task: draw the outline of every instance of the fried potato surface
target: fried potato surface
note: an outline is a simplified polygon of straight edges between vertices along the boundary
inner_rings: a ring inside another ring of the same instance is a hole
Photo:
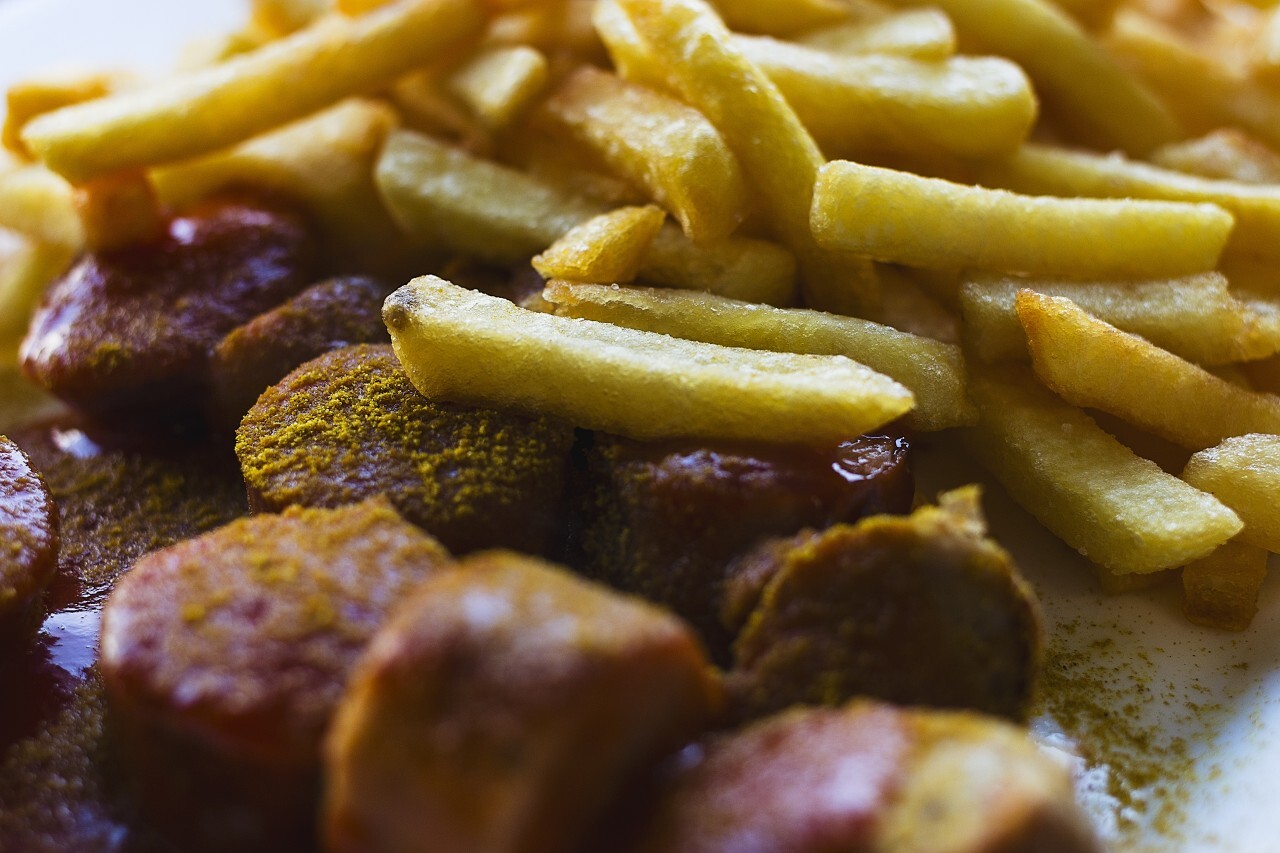
[[[1233,631],[1242,631],[1248,628],[1258,609],[1258,595],[1267,573],[1267,551],[1237,538],[1223,545],[1209,555],[1182,568],[1183,611],[1188,620],[1196,624]]]
[[[645,439],[676,436],[812,443],[838,442],[884,425],[909,411],[914,399],[906,387],[844,357],[784,354],[717,346],[599,323],[526,311],[507,301],[457,287],[431,275],[415,280],[389,297],[383,312],[398,356],[415,387],[430,398],[548,413],[579,426]]]
[[[641,207],[625,207],[596,217],[572,229],[544,252],[534,257],[532,266],[546,279],[557,278],[583,282],[629,283],[638,275],[644,257],[663,225],[666,216],[659,206],[650,205]]]
[[[1195,487],[1213,494],[1242,518],[1245,527],[1239,538],[1273,553],[1280,553],[1280,508],[1275,497],[1280,493],[1280,436],[1269,434],[1248,434],[1227,439],[1217,446],[1200,451],[1192,456],[1182,474],[1183,479]]]

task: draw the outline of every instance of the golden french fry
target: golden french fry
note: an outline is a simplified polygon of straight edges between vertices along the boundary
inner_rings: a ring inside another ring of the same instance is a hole
[[[890,379],[843,357],[787,354],[716,346],[584,320],[577,320],[524,310],[505,300],[466,290],[431,276],[416,279],[390,296],[383,311],[398,357],[416,388],[429,397],[550,414],[576,425],[646,439],[681,436],[824,444],[860,435],[908,412],[912,404],[912,393]]]
[[[71,265],[75,252],[69,247],[37,242],[0,228],[0,372],[13,368],[17,363],[19,346],[28,329],[29,318],[47,287]]]
[[[844,55],[871,54],[886,54],[904,56],[922,60],[942,60],[950,57],[956,53],[956,34],[950,18],[941,10],[934,8],[901,10],[868,20],[860,20],[809,31],[794,38],[797,43]]]
[[[1119,148],[1133,155],[1142,155],[1180,136],[1180,129],[1163,104],[1121,66],[1071,18],[1047,0],[929,0],[950,15],[961,37],[971,39],[986,51],[1015,60],[1035,83],[1036,88],[1063,118],[1066,125],[1085,142],[1102,149]]]
[[[1243,541],[1275,553],[1280,553],[1280,507],[1275,496],[1280,493],[1280,436],[1269,434],[1249,434],[1226,439],[1219,445],[1193,454],[1182,474],[1183,479],[1195,487],[1213,494],[1241,517],[1245,526],[1239,537]]]
[[[997,57],[954,57],[933,62],[901,56],[833,56],[824,50],[762,37],[737,36],[732,45],[768,75],[823,150],[836,157],[866,150],[900,150],[943,151],[969,157],[985,157],[1012,151],[1027,137],[1038,110],[1029,80],[1017,65]]]
[[[1227,249],[1271,259],[1280,259],[1280,187],[1249,184],[1234,181],[1206,179],[1111,155],[1103,155],[1039,145],[1026,145],[1009,158],[990,165],[982,174],[984,181],[1019,192],[1043,195],[1143,199],[1212,203],[1230,212],[1236,221]]]
[[[274,38],[285,36],[304,28],[334,8],[334,0],[251,0],[251,25]]]
[[[451,141],[478,155],[488,155],[494,147],[493,135],[481,122],[478,117],[440,87],[436,70],[427,69],[406,75],[395,82],[388,93],[390,100],[408,128]]]
[[[518,263],[541,251],[581,222],[608,210],[608,206],[572,194],[516,170],[479,159],[418,134],[402,131],[390,135],[376,168],[376,181],[395,220],[420,242],[469,254],[494,263]],[[654,240],[641,271],[640,279],[667,286],[706,290],[758,301],[789,303],[794,295],[795,265],[791,255],[772,242],[735,237],[704,246],[691,243],[675,225],[667,225]]]
[[[1231,127],[1213,131],[1204,136],[1163,146],[1151,154],[1150,160],[1158,166],[1208,178],[1238,181],[1246,183],[1269,184],[1280,183],[1280,153],[1245,132]]]
[[[759,67],[747,58],[726,27],[704,0],[616,0],[645,48],[644,58],[660,66],[662,77],[715,125],[736,155],[753,188],[760,194],[766,212],[779,239],[794,253],[801,268],[807,302],[820,308],[845,299],[867,309],[878,301],[878,286],[872,265],[854,255],[826,250],[815,244],[808,222],[815,178],[825,158],[779,90]]]
[[[166,221],[153,188],[145,173],[127,173],[101,178],[76,189],[74,199],[85,234],[85,247],[87,251],[100,252],[147,244],[162,237],[166,229]]]
[[[974,268],[1084,277],[1150,277],[1179,275],[1214,269],[1234,221],[1229,213],[1214,205],[1154,201],[1075,199],[1026,196],[837,160],[822,168],[814,194],[812,228],[820,245],[867,255],[877,259],[930,268]]]
[[[878,270],[881,281],[885,284],[882,300],[872,319],[901,331],[951,344],[958,344],[961,340],[958,315],[920,285],[915,278],[904,273],[900,268],[887,266]]]
[[[1225,276],[1215,272],[1172,279],[1141,281],[1083,281],[975,274],[969,276],[961,289],[960,301],[969,351],[984,361],[1027,358],[1026,338],[1015,308],[1015,295],[1022,289],[1067,298],[1092,315],[1198,364],[1213,365],[1266,357],[1280,351],[1280,322],[1273,313],[1262,314],[1230,294]]]
[[[243,56],[134,92],[112,96],[43,115],[27,125],[21,137],[34,153],[53,170],[78,183],[109,173],[173,162],[211,152],[307,115],[348,96],[373,91],[481,33],[485,17],[476,0],[402,0],[355,18],[330,18]]]
[[[1138,337],[1092,317],[1069,300],[1022,290],[1017,295],[1017,312],[1025,331],[1034,369],[1042,381],[1071,404],[1109,412],[1193,451],[1217,444],[1227,437],[1255,432],[1280,432],[1280,398],[1242,389]]]
[[[1087,30],[1098,30],[1104,28],[1111,20],[1122,0],[1052,0],[1053,4],[1061,9],[1083,25]]]
[[[643,260],[665,222],[665,213],[658,206],[649,206],[621,208],[595,217],[573,228],[542,253],[533,258],[533,266],[544,279],[557,278],[580,282],[629,283],[639,274]]]
[[[972,424],[976,413],[965,395],[964,359],[957,347],[861,319],[802,309],[779,309],[691,291],[655,290],[550,282],[544,292],[545,298],[568,316],[606,322],[625,327],[726,346],[782,352],[845,356],[903,384],[916,396],[916,406],[907,419],[918,430],[931,431]]]
[[[1258,609],[1258,596],[1267,574],[1267,551],[1237,539],[1223,545],[1208,556],[1186,566],[1182,569],[1183,611],[1188,620],[1199,625],[1241,632],[1248,628]]]
[[[79,250],[84,244],[84,231],[77,212],[72,187],[62,178],[39,165],[19,166],[8,170],[0,164],[0,227],[11,229],[41,242],[58,245]]]
[[[850,14],[848,5],[837,0],[790,0],[784,4],[773,0],[713,0],[713,4],[729,28],[742,32],[780,36],[788,36],[818,27],[831,25],[847,19]]]
[[[732,233],[745,216],[749,203],[748,190],[737,160],[715,128],[698,111],[667,95],[623,81],[611,74],[584,65],[568,77],[546,101],[542,111],[545,121],[595,152],[614,172],[648,191],[657,202],[671,212],[694,241],[720,240]]]
[[[6,93],[7,108],[0,137],[3,146],[26,159],[31,153],[20,137],[23,128],[35,117],[60,108],[101,98],[123,87],[129,78],[121,74],[105,73],[70,74],[26,80],[11,86]]]
[[[402,237],[386,210],[373,181],[373,166],[387,137],[397,123],[396,115],[386,104],[352,98],[309,117],[220,153],[155,170],[152,175],[159,199],[171,206],[183,208],[219,191],[245,186],[259,187],[298,201],[322,227],[325,235],[343,257],[372,270],[394,269]]]
[[[1280,82],[1280,7],[1275,7],[1267,11],[1263,20],[1255,33],[1249,60],[1250,71],[1254,77],[1272,86]]]
[[[450,74],[445,82],[447,89],[469,107],[485,126],[491,129],[501,128],[512,123],[546,87],[549,79],[549,66],[546,58],[536,49],[527,46],[492,47],[469,59]]]
[[[1213,496],[1195,489],[1134,453],[1096,425],[1084,412],[1062,401],[1036,383],[1025,369],[998,372],[970,371],[969,391],[980,412],[979,425],[964,431],[964,441],[1018,503],[1079,553],[1115,574],[1150,573],[1181,566],[1205,556],[1239,532],[1243,522]]]

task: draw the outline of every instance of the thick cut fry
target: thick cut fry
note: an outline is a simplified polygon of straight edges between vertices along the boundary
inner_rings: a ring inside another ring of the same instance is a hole
[[[1249,60],[1250,70],[1254,76],[1272,86],[1280,82],[1280,7],[1274,7],[1267,12],[1261,26],[1255,35]]]
[[[550,282],[543,294],[562,314],[719,345],[782,352],[845,356],[901,383],[915,395],[916,407],[907,418],[914,428],[929,432],[973,423],[976,413],[965,395],[964,361],[957,347],[860,319],[801,309],[778,309],[697,292],[653,290]]]
[[[997,57],[958,57],[937,61],[923,61],[901,56],[833,56],[825,51],[768,38],[736,36],[732,44],[769,76],[824,151],[833,156],[846,156],[865,150],[947,152],[970,157],[984,157],[1012,151],[1025,139],[1036,117],[1037,105],[1029,80],[1017,65]]]
[[[376,168],[376,180],[392,214],[408,233],[424,243],[470,254],[494,263],[518,263],[545,249],[579,223],[608,210],[607,206],[569,193],[510,168],[481,160],[420,135],[404,131],[391,134]],[[694,245],[672,224],[655,237],[639,278],[666,286],[707,290],[746,299],[787,304],[794,296],[795,266],[792,257],[779,246],[763,241],[735,237],[709,245]]]
[[[629,283],[638,275],[644,258],[663,225],[666,216],[659,207],[649,206],[623,208],[595,217],[573,228],[544,252],[534,257],[532,266],[546,279],[558,278],[580,282]]]
[[[1275,553],[1280,553],[1280,503],[1276,500],[1280,492],[1280,436],[1268,434],[1251,434],[1227,439],[1217,446],[1193,454],[1182,475],[1184,480],[1198,488],[1213,494],[1241,517],[1245,526],[1240,536],[1242,540]]]
[[[124,75],[96,73],[87,75],[71,75],[27,80],[11,86],[6,95],[7,108],[0,137],[4,147],[23,157],[28,157],[31,153],[21,139],[22,129],[35,117],[60,108],[101,98],[122,87],[127,79]]]
[[[1259,184],[1280,184],[1280,153],[1250,135],[1236,129],[1228,128],[1214,131],[1202,137],[1163,146],[1152,153],[1150,160],[1158,166],[1208,178],[1229,180]]]
[[[1102,155],[1038,145],[1026,145],[1011,157],[984,170],[984,181],[1016,191],[1038,195],[1079,196],[1098,198],[1128,198],[1213,203],[1230,212],[1236,221],[1228,245],[1228,249],[1271,259],[1280,259],[1280,187],[1255,185],[1223,180],[1214,180],[1188,175],[1113,155]]]
[[[332,9],[334,5],[333,0],[251,0],[251,26],[259,29],[273,38],[288,35],[307,26]]]
[[[21,166],[8,170],[0,163],[0,227],[8,228],[42,242],[78,249],[84,245],[84,232],[75,205],[73,188],[62,178],[39,165]]]
[[[1212,496],[1193,488],[1148,460],[1142,459],[1097,426],[1086,414],[1052,395],[1023,370],[994,373],[970,373],[970,394],[980,410],[979,425],[964,432],[966,443],[1018,503],[1082,555],[1116,574],[1148,573],[1181,566],[1207,555],[1242,529],[1241,519]]]
[[[546,87],[549,79],[549,66],[546,58],[539,51],[527,46],[493,47],[473,57],[448,76],[446,86],[449,91],[467,105],[486,127],[496,130],[512,123]]]
[[[712,9],[702,0],[616,0],[651,59],[662,69],[661,75],[716,126],[739,160],[748,179],[760,195],[777,236],[795,254],[801,270],[807,301],[818,308],[844,299],[865,308],[874,305],[878,298],[874,269],[865,260],[849,254],[825,250],[817,245],[807,223],[816,176],[824,161],[822,152],[778,89],[760,68],[747,58]]]
[[[75,253],[68,247],[36,242],[0,229],[0,373],[16,366],[20,344],[27,331],[31,313],[49,285],[69,267]]]
[[[553,127],[594,151],[614,172],[648,191],[657,202],[673,214],[689,237],[696,241],[717,240],[729,236],[745,216],[749,203],[748,191],[739,163],[713,125],[698,111],[667,95],[623,81],[611,74],[586,66],[571,74],[544,104],[543,115]]]
[[[1240,126],[1271,146],[1280,146],[1280,94],[1260,84],[1240,79],[1214,59],[1166,28],[1136,12],[1122,10],[1101,40],[1105,46],[1164,98],[1190,132],[1203,133],[1225,126]]]
[[[1258,596],[1267,574],[1267,551],[1237,539],[1223,545],[1208,556],[1186,566],[1182,569],[1183,611],[1187,619],[1196,624],[1233,631],[1245,631],[1258,611]]]
[[[1047,104],[1063,116],[1065,125],[1083,141],[1103,149],[1119,148],[1133,155],[1142,155],[1181,136],[1179,126],[1160,101],[1110,57],[1079,25],[1047,0],[927,0],[947,12],[961,35],[987,51],[1014,60],[1028,73]],[[915,0],[896,0],[907,5],[919,5]]]
[[[373,167],[385,139],[396,125],[396,115],[386,104],[353,98],[302,120],[217,154],[153,171],[153,181],[161,201],[177,208],[185,207],[219,191],[245,186],[258,187],[296,200],[316,219],[339,254],[368,270],[394,269],[401,235],[384,206],[372,179]]]
[[[743,32],[779,36],[788,36],[818,27],[831,25],[847,19],[851,13],[848,6],[840,0],[791,0],[782,4],[776,0],[713,0],[713,4],[727,25],[732,29]]]
[[[376,90],[403,74],[480,35],[485,15],[475,0],[402,0],[354,19],[332,18],[248,54],[140,91],[109,97],[41,116],[26,127],[21,138],[49,167],[76,183],[113,172],[173,162],[211,152],[302,117],[346,97]]]
[[[1266,357],[1280,351],[1280,324],[1274,314],[1259,313],[1230,294],[1225,276],[1216,272],[1166,280],[1094,282],[977,274],[970,276],[961,289],[960,302],[969,351],[984,361],[1028,358],[1025,335],[1015,308],[1016,293],[1023,289],[1070,299],[1090,314],[1198,364],[1215,365]]]
[[[150,181],[142,173],[126,173],[99,179],[78,188],[75,193],[75,203],[84,230],[86,251],[100,252],[147,244],[162,237],[167,224]]]
[[[1149,277],[1181,275],[1213,269],[1232,228],[1232,215],[1214,205],[1173,202],[1032,197],[837,160],[823,168],[814,193],[812,227],[819,244],[868,255],[877,259],[930,268],[974,268],[1081,277]]]
[[[843,357],[785,354],[716,346],[588,321],[526,311],[505,300],[460,288],[434,277],[420,277],[394,293],[385,304],[384,315],[398,357],[414,385],[428,397],[550,414],[576,425],[644,439],[680,436],[825,444],[860,435],[908,412],[912,404],[912,393],[890,379]]]
[[[904,10],[871,20],[852,22],[811,31],[795,38],[798,43],[844,55],[881,54],[905,56],[923,60],[942,60],[953,56],[956,51],[956,34],[950,18],[941,10],[934,8]]]
[[[1095,30],[1102,29],[1112,18],[1121,0],[1053,0],[1053,3],[1082,24],[1086,29]]]
[[[1033,366],[1043,382],[1071,404],[1106,411],[1186,448],[1196,450],[1216,445],[1226,437],[1256,432],[1280,432],[1280,397],[1252,392],[1236,386],[1148,342],[1088,315],[1071,301],[1024,290],[1017,294],[1017,313],[1026,333]]]

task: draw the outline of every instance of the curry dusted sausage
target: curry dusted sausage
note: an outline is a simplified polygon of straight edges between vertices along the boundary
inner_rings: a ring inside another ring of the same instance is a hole
[[[359,343],[389,342],[390,338],[381,317],[382,302],[392,288],[372,278],[361,276],[332,278],[313,285],[287,301],[231,331],[214,349],[211,366],[214,416],[217,421],[235,426],[267,387],[277,382],[299,365],[327,351]]]
[[[291,213],[243,201],[213,201],[171,220],[161,242],[88,255],[52,286],[35,314],[22,348],[22,368],[31,379],[80,409],[125,411],[139,403],[151,410],[167,402],[190,406],[203,401],[208,360],[213,349],[230,330],[287,299],[312,280],[314,242],[303,222]]]
[[[718,686],[694,634],[674,616],[638,599],[623,596],[529,557],[492,551],[463,561],[457,572],[432,578],[375,639],[353,678],[326,746],[328,787],[324,821],[326,845],[335,853],[390,850],[510,853],[574,850],[630,782],[669,751],[701,733],[718,704]]]
[[[843,708],[793,709],[684,752],[659,780],[653,809],[640,823],[636,844],[601,846],[636,853],[824,853],[835,851],[875,853],[1009,853],[1016,851],[1053,851],[1057,853],[1098,853],[1102,848],[1073,799],[1069,773],[1037,750],[1020,729],[970,714],[908,710],[859,701]]]
[[[115,588],[104,611],[100,662],[119,745],[145,814],[187,844],[210,849],[309,849],[315,817],[320,742],[356,657],[393,608],[416,584],[450,564],[441,545],[402,519],[383,499],[334,510],[301,509],[247,518],[143,558]]]
[[[729,676],[733,710],[738,717],[753,718],[800,703],[837,704],[859,695],[902,704],[968,709],[1021,720],[1027,715],[1040,659],[1041,629],[1035,598],[1005,551],[986,536],[975,488],[943,495],[940,506],[923,507],[907,517],[879,516],[770,544],[732,569],[727,599],[744,618],[733,645],[734,666]]]
[[[584,477],[577,509],[579,529],[569,562],[589,575],[668,606],[694,624],[718,654],[730,639],[720,621],[725,570],[734,558],[767,537],[790,535],[807,527],[821,527],[873,513],[908,511],[914,492],[907,439],[899,437],[861,437],[821,451],[801,446],[674,442],[646,443],[600,434],[585,454]]]
[[[0,435],[0,644],[25,628],[34,627],[42,594],[54,575],[57,564],[57,513],[44,479],[32,468],[29,458],[8,438]]]
[[[429,400],[414,389],[389,346],[363,345],[330,352],[305,364],[263,394],[238,428],[236,447],[253,507],[273,511],[290,505],[337,506],[382,493],[408,520],[418,523],[456,554],[498,546],[534,553],[549,553],[560,536],[563,500],[573,436],[571,427],[549,419]]]

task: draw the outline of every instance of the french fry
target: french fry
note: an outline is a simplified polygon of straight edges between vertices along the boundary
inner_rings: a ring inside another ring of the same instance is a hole
[[[951,344],[958,344],[960,340],[959,317],[940,301],[928,292],[912,277],[907,275],[899,268],[885,266],[878,271],[881,281],[885,286],[881,303],[872,319],[901,331]]]
[[[616,0],[645,48],[641,60],[657,63],[663,78],[716,126],[737,157],[752,186],[760,195],[776,235],[796,255],[808,303],[823,309],[837,302],[866,309],[878,302],[878,288],[873,267],[860,257],[818,247],[807,223],[816,176],[824,161],[822,152],[780,92],[759,67],[749,60],[711,8],[702,0]]]
[[[869,20],[846,23],[810,31],[794,38],[797,43],[839,54],[851,55],[866,54],[885,54],[909,57],[921,60],[944,60],[956,53],[956,34],[950,18],[941,10],[932,8],[902,10]]]
[[[1047,104],[1063,116],[1064,122],[1087,143],[1103,149],[1119,148],[1133,155],[1142,155],[1181,136],[1180,127],[1165,107],[1144,85],[1128,73],[1073,20],[1047,0],[929,0],[950,15],[961,37],[970,39],[985,50],[1016,61],[1026,72]]]
[[[1199,625],[1233,631],[1245,631],[1258,611],[1258,596],[1267,574],[1267,554],[1265,550],[1236,539],[1221,546],[1208,556],[1186,566],[1182,569],[1183,611],[1188,620]]]
[[[449,74],[445,83],[447,89],[469,107],[471,111],[488,129],[498,129],[512,123],[548,85],[549,69],[547,59],[538,51],[528,46],[491,47],[469,59],[459,68]]]
[[[1212,496],[1196,489],[1135,454],[1097,426],[1087,415],[1045,390],[1024,370],[970,372],[969,391],[980,412],[979,424],[963,432],[965,443],[1019,504],[1079,553],[1115,574],[1150,573],[1181,566],[1205,556],[1238,533],[1243,525],[1238,516]]]
[[[1069,300],[1022,290],[1017,295],[1017,313],[1026,333],[1034,370],[1045,384],[1073,405],[1104,410],[1184,447],[1197,450],[1216,445],[1226,437],[1256,432],[1280,432],[1280,398],[1244,390],[1138,337],[1092,317]]]
[[[845,356],[903,384],[916,396],[916,406],[907,419],[917,430],[932,431],[974,423],[975,411],[965,395],[964,361],[957,347],[861,319],[802,309],[779,309],[691,291],[654,290],[550,282],[543,295],[565,315],[725,346],[784,352]]]
[[[768,38],[738,36],[732,45],[768,75],[823,150],[836,157],[867,150],[946,152],[969,157],[987,157],[1012,151],[1025,139],[1037,115],[1036,100],[1026,75],[1014,63],[995,57],[957,57],[936,61],[924,61],[902,56],[833,56],[822,50]]]
[[[1267,11],[1255,34],[1249,61],[1250,72],[1258,79],[1273,87],[1280,83],[1280,6]]]
[[[546,101],[541,115],[552,127],[593,150],[614,172],[648,191],[657,202],[671,212],[691,239],[699,242],[726,238],[742,222],[749,204],[748,190],[737,160],[715,128],[698,111],[667,95],[623,81],[611,74],[584,65],[568,77]]]
[[[389,297],[383,311],[397,355],[414,385],[428,397],[549,414],[576,425],[646,439],[680,436],[825,444],[860,435],[908,412],[913,404],[911,393],[890,379],[842,357],[786,354],[716,346],[594,322],[526,311],[505,300],[463,289],[431,276],[416,279]]]
[[[1218,272],[1165,280],[1094,282],[977,274],[969,276],[961,289],[960,302],[970,352],[985,361],[1028,358],[1026,338],[1015,308],[1015,295],[1022,289],[1069,299],[1092,315],[1189,360],[1207,366],[1266,357],[1280,351],[1280,323],[1274,315],[1257,312],[1228,292],[1227,279]]]
[[[390,100],[408,128],[454,142],[470,152],[481,156],[488,155],[494,147],[493,134],[481,122],[478,117],[440,87],[436,69],[426,69],[406,75],[395,82],[388,93]]]
[[[713,4],[729,28],[742,32],[778,36],[789,36],[819,27],[835,24],[848,18],[850,14],[848,6],[838,0],[792,0],[786,3],[779,3],[775,0],[714,0]]]
[[[1280,183],[1280,153],[1246,133],[1233,128],[1225,128],[1194,139],[1169,144],[1154,151],[1150,158],[1155,165],[1208,178],[1238,181],[1246,183],[1269,184]]]
[[[40,165],[21,166],[9,169],[0,164],[0,227],[11,229],[41,242],[77,249],[84,245],[85,235],[75,205],[73,189],[66,181]]]
[[[1026,145],[1010,157],[988,167],[982,174],[984,181],[1019,192],[1042,195],[1145,199],[1212,203],[1230,212],[1236,221],[1228,245],[1228,249],[1269,259],[1280,259],[1280,187],[1201,178],[1112,155],[1103,155],[1039,145]]]
[[[304,28],[334,8],[334,0],[252,0],[250,23],[251,27],[257,28],[274,38],[285,36]]]
[[[385,103],[352,98],[302,120],[219,153],[152,171],[153,182],[161,202],[174,207],[186,207],[217,192],[244,186],[257,186],[295,200],[307,209],[323,229],[327,239],[345,259],[373,270],[394,270],[397,261],[400,233],[386,210],[372,178],[373,166],[384,142],[397,123],[396,115]]]
[[[609,209],[606,205],[572,194],[510,168],[478,159],[418,134],[402,131],[390,135],[376,168],[376,180],[391,213],[407,233],[428,244],[470,254],[493,263],[520,263],[546,248],[576,225]],[[675,226],[665,226],[654,241],[641,272],[640,279],[667,286],[702,289],[752,300],[788,304],[794,296],[795,260],[781,247],[765,241],[734,237],[709,245],[692,244]]]
[[[353,19],[330,18],[246,55],[134,92],[120,94],[45,114],[26,125],[21,139],[46,165],[76,184],[104,174],[173,162],[214,151],[302,117],[342,99],[386,86],[399,76],[480,35],[485,18],[476,0],[402,0]]]
[[[1181,275],[1213,269],[1232,228],[1232,215],[1215,205],[1156,201],[1073,199],[1025,196],[837,160],[822,168],[813,197],[812,229],[820,245],[908,265],[944,269],[972,268],[1082,277],[1149,277]]]
[[[166,223],[154,190],[146,175],[141,173],[125,173],[99,179],[76,189],[74,199],[84,232],[86,251],[99,252],[146,244],[158,239],[165,233]]]
[[[1121,0],[1053,0],[1053,3],[1080,23],[1088,30],[1098,30],[1104,28],[1111,20]]]
[[[1245,524],[1239,539],[1274,553],[1280,553],[1280,507],[1275,498],[1280,488],[1280,436],[1269,434],[1249,434],[1227,439],[1220,444],[1194,454],[1182,474],[1183,479],[1195,487],[1212,494],[1238,514]]]
[[[15,368],[20,344],[27,331],[30,316],[50,283],[69,268],[74,256],[73,250],[65,246],[36,242],[0,228],[0,372]]]
[[[623,208],[595,217],[573,228],[542,253],[533,258],[533,266],[544,279],[557,278],[581,282],[629,283],[639,274],[643,259],[663,226],[666,214],[656,205]]]
[[[25,125],[36,117],[60,108],[101,98],[124,87],[129,80],[125,75],[109,73],[87,74],[69,74],[26,80],[9,87],[6,96],[6,110],[0,140],[5,148],[26,159],[32,154],[20,137]]]

